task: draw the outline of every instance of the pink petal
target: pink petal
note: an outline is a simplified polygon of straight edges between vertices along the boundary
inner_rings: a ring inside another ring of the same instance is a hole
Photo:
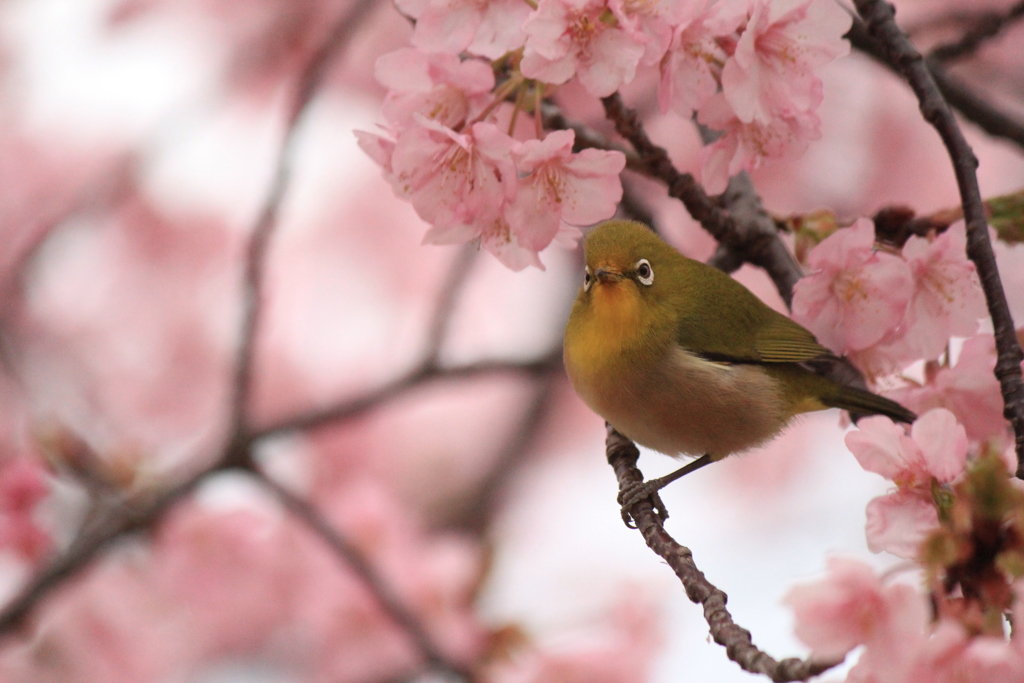
[[[920,416],[913,424],[911,436],[919,446],[929,471],[935,478],[944,483],[952,482],[965,470],[968,445],[966,431],[953,414],[944,408],[936,408]]]
[[[866,510],[867,516],[866,532],[868,548],[874,553],[885,551],[902,558],[912,560],[917,558],[922,543],[927,536],[938,527],[938,515],[934,504],[928,499],[916,493],[900,492],[874,498],[869,502]]]

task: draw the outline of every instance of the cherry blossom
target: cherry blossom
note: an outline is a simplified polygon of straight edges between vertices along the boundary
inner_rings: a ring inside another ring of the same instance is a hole
[[[905,653],[915,651],[923,642],[927,608],[923,597],[911,586],[899,583],[885,585],[870,566],[858,560],[842,558],[828,558],[828,576],[820,581],[792,587],[784,599],[794,611],[796,636],[812,649],[812,657],[825,661],[841,658],[858,645],[866,646],[856,668],[883,670],[894,677],[884,680],[902,680],[897,673],[909,669]]]
[[[698,113],[698,120],[703,124],[724,133],[714,142],[703,150],[702,179],[706,190],[713,195],[724,191],[730,177],[744,170],[751,171],[757,168],[765,161],[776,161],[801,154],[809,141],[820,137],[819,128],[820,121],[815,114],[808,112],[776,117],[767,121],[753,120],[745,123],[735,115],[722,94],[718,94],[706,100]]]
[[[412,42],[417,47],[430,51],[457,54],[464,51],[494,60],[510,51],[522,47],[526,38],[522,27],[530,12],[530,6],[522,0],[399,0],[396,4],[404,13],[417,20]]]
[[[575,155],[572,151],[576,133],[570,131],[552,131],[542,140],[527,140],[513,149],[513,157],[521,175],[517,197],[509,212],[509,222],[519,245],[535,253],[548,246],[560,231],[568,235],[580,235],[576,226],[589,225],[613,216],[623,192],[619,174],[625,166],[625,156],[619,152],[585,149]]]
[[[11,551],[29,562],[37,562],[50,550],[52,543],[48,533],[41,527],[35,517],[36,506],[49,494],[50,488],[43,465],[24,457],[17,457],[6,460],[0,467],[0,549]]]
[[[661,642],[660,626],[654,603],[641,591],[632,590],[602,618],[597,627],[582,633],[576,633],[574,639],[557,645],[533,644],[495,666],[487,678],[488,683],[544,683],[552,681],[588,681],[596,683],[630,683],[648,680],[651,660]]]
[[[924,385],[913,385],[887,392],[888,396],[920,414],[933,408],[942,407],[950,410],[964,427],[970,440],[978,444],[993,441],[998,445],[1007,441],[1009,426],[1003,414],[1003,400],[998,380],[993,373],[996,361],[995,341],[991,334],[981,334],[964,341],[955,365],[949,367],[932,364],[927,367],[926,379]]]
[[[951,412],[942,407],[928,411],[915,421],[909,434],[885,416],[874,416],[859,420],[859,430],[846,434],[846,444],[864,469],[881,475],[896,484],[897,491],[874,499],[869,503],[867,535],[869,548],[874,552],[886,551],[910,559],[915,558],[921,541],[937,525],[938,517],[932,497],[932,483],[949,484],[960,476],[965,467],[968,448],[966,431]]]
[[[903,249],[903,256],[910,268],[915,280],[915,290],[908,306],[903,326],[905,331],[901,341],[906,348],[910,359],[933,359],[942,354],[951,336],[969,337],[977,331],[978,319],[988,314],[974,265],[966,256],[966,229],[963,221],[958,221],[933,240],[912,236]]]
[[[913,276],[907,264],[898,256],[874,249],[874,225],[869,219],[860,219],[852,226],[838,231],[824,240],[810,252],[807,263],[811,273],[795,284],[793,302],[793,318],[814,333],[820,342],[839,354],[865,349],[878,342],[901,323],[914,288]]]
[[[841,37],[849,30],[852,19],[840,6],[828,0],[757,0],[753,5],[750,18],[737,43],[734,53],[722,70],[722,92],[739,119],[746,124],[757,120],[764,123],[781,116],[792,116],[797,112],[809,112],[817,108],[822,99],[821,82],[814,71],[849,52],[849,44]]]
[[[391,161],[393,175],[392,182],[398,194],[408,198],[420,217],[433,225],[424,241],[437,244],[465,242],[478,237],[488,225],[501,217],[504,206],[514,198],[516,173],[511,157],[511,151],[514,141],[491,123],[476,123],[465,133],[459,133],[439,123],[418,116],[417,124],[401,135],[396,142]]]
[[[659,106],[663,114],[671,110],[688,119],[710,97],[719,89],[722,68],[730,55],[717,39],[721,35],[733,33],[746,16],[733,11],[731,23],[723,8],[735,7],[735,3],[684,2],[679,5],[681,15],[672,33],[670,45],[660,63]]]
[[[587,91],[598,98],[610,95],[623,85],[632,81],[641,58],[645,52],[645,45],[619,25],[606,0],[541,0],[535,13],[531,15],[524,26],[527,36],[521,69],[524,76],[553,84],[563,84],[575,75]]]
[[[494,86],[494,75],[489,65],[477,60],[461,60],[453,54],[432,54],[409,48],[405,48],[381,56],[376,62],[375,76],[389,91],[382,104],[382,113],[396,134],[414,124],[414,116],[418,114],[453,129],[459,129],[470,117],[482,111],[492,98],[488,95]]]

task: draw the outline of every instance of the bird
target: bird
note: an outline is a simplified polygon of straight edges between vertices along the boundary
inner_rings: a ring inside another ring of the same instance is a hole
[[[620,500],[624,510],[642,497],[652,497],[667,484],[710,463],[764,444],[778,435],[799,414],[831,408],[847,409],[856,417],[879,414],[904,423],[914,422],[915,414],[898,403],[861,388],[841,383],[820,373],[822,362],[839,359],[804,327],[768,305],[731,276],[707,264],[685,257],[641,222],[611,219],[593,228],[584,240],[585,273],[566,325],[563,348],[564,368],[574,389],[584,402],[618,432],[640,445],[674,457],[697,457],[693,461],[664,477],[650,481]]]

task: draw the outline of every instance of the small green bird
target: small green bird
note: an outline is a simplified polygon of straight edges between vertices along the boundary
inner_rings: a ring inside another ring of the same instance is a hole
[[[843,385],[816,372],[807,363],[836,357],[805,328],[769,307],[732,277],[706,264],[684,257],[641,223],[613,219],[594,228],[585,239],[586,272],[564,333],[564,364],[571,383],[584,402],[623,435],[644,446],[672,456],[702,456],[676,472],[648,483],[646,496],[685,474],[731,454],[751,449],[772,439],[798,414],[835,407],[861,414],[881,414],[902,422],[912,422],[916,416],[898,403],[856,387]]]

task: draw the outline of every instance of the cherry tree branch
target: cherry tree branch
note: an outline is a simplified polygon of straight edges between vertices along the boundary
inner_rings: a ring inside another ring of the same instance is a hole
[[[327,38],[303,69],[297,82],[270,188],[255,224],[245,258],[241,328],[238,355],[232,382],[229,439],[214,463],[164,491],[146,491],[97,501],[69,548],[31,579],[0,612],[0,634],[10,633],[20,626],[38,603],[60,585],[86,568],[110,543],[134,531],[150,528],[176,503],[214,472],[238,468],[254,471],[250,455],[257,439],[248,433],[245,411],[251,391],[255,342],[261,315],[263,275],[269,243],[276,227],[279,208],[289,185],[297,130],[302,117],[316,93],[327,67],[376,4],[376,0],[360,0],[333,26]],[[446,660],[420,625],[397,601],[369,563],[305,504],[282,493],[283,489],[263,478],[283,503],[313,529],[353,568],[389,615],[408,633],[432,667],[470,681],[472,677],[459,666]],[[450,301],[464,276],[456,272],[441,298],[438,313],[428,335],[433,357],[445,329]],[[378,404],[400,392],[377,395]],[[435,368],[428,375],[445,374]]]
[[[1024,123],[996,107],[978,95],[957,79],[948,74],[937,60],[929,60],[928,65],[935,84],[950,106],[954,107],[967,119],[992,136],[1005,138],[1024,148]],[[899,67],[889,59],[884,47],[875,36],[870,33],[861,21],[855,19],[851,28],[846,37],[850,40],[853,47],[874,59],[897,74],[901,74]]]
[[[801,275],[800,266],[780,238],[773,222],[751,220],[748,214],[743,220],[722,208],[704,190],[691,174],[680,172],[674,167],[665,149],[654,144],[643,129],[636,112],[625,107],[619,93],[601,99],[607,116],[614,123],[618,133],[630,142],[639,156],[644,173],[666,183],[669,195],[682,201],[689,213],[714,237],[742,260],[761,267],[769,274],[787,305],[791,302],[793,287]]]
[[[481,535],[488,529],[500,505],[502,489],[529,454],[542,425],[549,414],[558,389],[564,377],[559,366],[551,368],[537,380],[532,396],[523,413],[515,430],[507,440],[486,474],[470,494],[456,504],[454,510],[446,518],[444,526]]]
[[[932,49],[928,56],[928,60],[946,61],[965,57],[971,55],[986,42],[994,38],[1007,29],[1016,21],[1024,17],[1024,2],[1019,2],[1002,12],[988,12],[977,18],[974,26],[963,34],[959,40],[940,45]]]
[[[836,666],[841,662],[818,662],[793,658],[776,660],[753,644],[750,632],[736,624],[726,607],[727,594],[709,582],[693,561],[691,550],[677,543],[668,533],[649,499],[642,499],[630,506],[628,511],[648,546],[670,566],[680,580],[689,599],[702,607],[712,637],[716,643],[725,647],[728,657],[746,671],[764,675],[777,682],[806,680]],[[606,456],[615,471],[621,495],[627,493],[631,487],[643,483],[643,476],[637,467],[639,452],[635,445],[608,425],[607,429]]]
[[[536,359],[522,362],[494,360],[444,368],[429,360],[414,368],[398,378],[366,393],[323,408],[300,413],[254,430],[250,436],[254,439],[263,439],[294,431],[307,431],[357,417],[413,389],[431,382],[466,379],[499,374],[515,374],[540,375],[561,367],[561,345],[556,349]]]
[[[379,606],[414,643],[423,656],[430,668],[454,674],[469,683],[476,679],[469,670],[452,662],[438,649],[418,618],[409,611],[387,583],[381,578],[367,558],[338,530],[310,504],[256,468],[250,470],[262,485],[273,493],[280,503],[328,546],[343,562],[345,566],[356,574],[377,602]]]
[[[377,0],[358,0],[332,27],[326,39],[311,57],[300,74],[295,87],[295,92],[286,116],[284,136],[279,149],[270,186],[250,237],[245,259],[242,316],[238,356],[232,386],[230,422],[234,438],[240,437],[246,428],[245,420],[246,404],[251,392],[255,347],[262,308],[262,284],[268,246],[277,225],[278,212],[290,182],[292,161],[298,132],[302,118],[316,94],[329,66],[377,4]]]
[[[20,627],[39,602],[64,582],[76,575],[91,563],[107,546],[127,534],[151,527],[175,503],[192,492],[195,488],[212,470],[202,473],[158,494],[141,494],[134,499],[95,508],[89,523],[82,528],[69,547],[46,567],[36,574],[0,611],[0,635],[11,633]]]
[[[895,23],[893,6],[881,0],[855,0],[855,6],[865,21],[868,32],[884,47],[886,59],[902,74],[918,98],[923,117],[937,130],[951,158],[959,190],[967,231],[967,254],[976,266],[993,324],[997,350],[996,376],[999,381],[1004,401],[1004,414],[1014,428],[1018,461],[1017,477],[1024,479],[1024,382],[1021,375],[1022,352],[1005,295],[990,241],[987,221],[976,174],[978,162],[934,80],[924,59]]]

